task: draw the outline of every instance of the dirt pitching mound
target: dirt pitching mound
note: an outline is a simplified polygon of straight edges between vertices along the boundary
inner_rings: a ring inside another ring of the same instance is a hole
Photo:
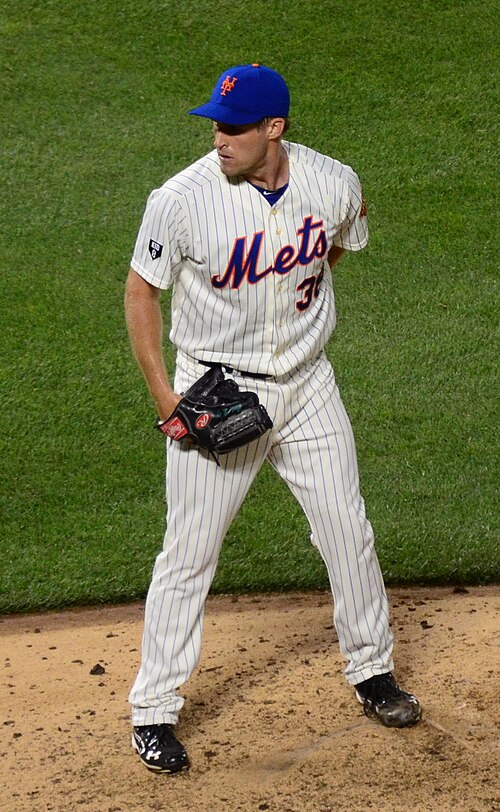
[[[367,812],[498,812],[499,722],[498,708],[500,587],[472,587],[460,592],[449,589],[389,589],[396,644],[396,675],[401,684],[418,695],[425,711],[423,721],[413,729],[389,730],[366,718],[345,680],[332,621],[331,597],[325,593],[210,598],[207,605],[203,651],[199,668],[183,692],[187,698],[178,733],[193,762],[189,773],[170,777],[148,773],[132,750],[127,696],[139,663],[143,608],[140,604],[0,618],[2,673],[0,693],[0,811],[5,812],[168,812]]]

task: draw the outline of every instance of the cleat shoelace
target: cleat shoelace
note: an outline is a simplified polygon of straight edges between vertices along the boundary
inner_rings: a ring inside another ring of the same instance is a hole
[[[364,699],[364,710],[367,715],[374,715],[376,706],[380,706],[392,700],[396,700],[404,697],[404,693],[398,686],[391,674],[384,674],[372,680],[367,684]]]
[[[136,732],[136,739],[141,755],[146,755],[147,759],[156,760],[162,753],[167,762],[174,761],[185,757],[185,752],[182,746],[177,740],[173,729],[170,725],[162,724],[146,726],[140,733]]]

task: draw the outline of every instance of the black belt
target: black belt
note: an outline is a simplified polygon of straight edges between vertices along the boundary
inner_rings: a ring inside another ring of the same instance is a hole
[[[229,374],[235,373],[243,377],[266,380],[264,379],[270,379],[272,376],[265,374],[238,370],[220,363],[198,360],[198,363],[207,367],[212,368],[216,368],[218,367],[224,370]]]

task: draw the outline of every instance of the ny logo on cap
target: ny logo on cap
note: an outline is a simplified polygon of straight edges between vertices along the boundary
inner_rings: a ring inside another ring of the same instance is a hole
[[[231,80],[228,74],[222,83],[221,88],[221,95],[226,95],[226,93],[232,91],[237,80],[237,76]]]

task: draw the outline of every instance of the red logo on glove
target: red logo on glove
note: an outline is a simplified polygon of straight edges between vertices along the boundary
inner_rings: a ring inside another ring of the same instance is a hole
[[[160,428],[162,432],[172,439],[179,440],[189,432],[186,427],[178,417],[174,417],[166,423],[162,424]]]
[[[208,413],[204,413],[197,419],[195,424],[197,429],[202,429],[206,427],[209,423],[211,420],[212,416]]]

